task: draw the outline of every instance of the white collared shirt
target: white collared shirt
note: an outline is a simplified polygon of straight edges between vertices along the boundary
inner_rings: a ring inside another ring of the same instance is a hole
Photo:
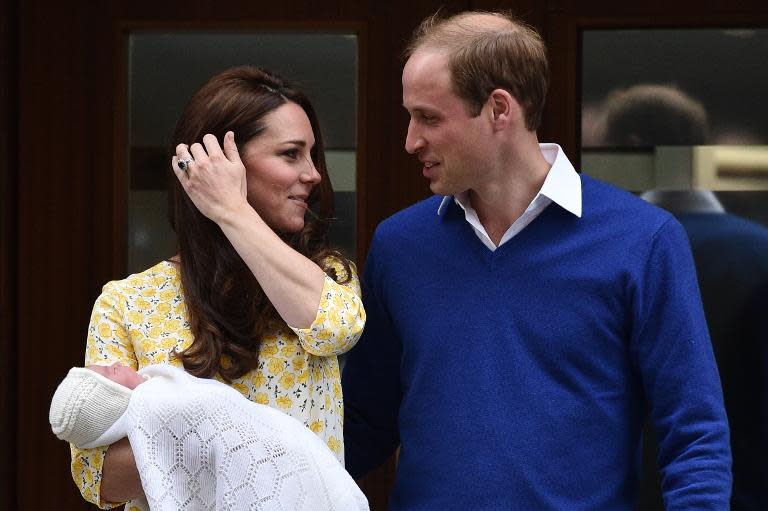
[[[551,143],[538,144],[544,158],[551,166],[549,171],[541,188],[523,213],[509,228],[502,237],[498,246],[502,245],[520,232],[534,220],[553,201],[576,216],[581,218],[582,208],[581,179],[559,145]],[[465,217],[482,243],[492,251],[498,248],[492,241],[479,219],[475,210],[471,205],[468,191],[452,196],[446,196],[442,201],[438,209],[438,215],[453,197],[465,213]]]

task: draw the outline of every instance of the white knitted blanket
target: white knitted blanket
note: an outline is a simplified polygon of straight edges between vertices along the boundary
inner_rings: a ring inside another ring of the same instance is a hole
[[[145,367],[140,373],[152,378],[134,389],[127,411],[105,434],[88,447],[110,444],[123,437],[128,436],[136,460],[148,508],[154,511],[202,510],[367,511],[369,507],[363,494],[326,445],[299,421],[277,410],[251,402],[235,390],[217,381],[197,378],[167,364]]]

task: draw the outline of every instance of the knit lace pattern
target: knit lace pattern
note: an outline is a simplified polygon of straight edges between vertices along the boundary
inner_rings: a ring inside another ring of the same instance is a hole
[[[368,511],[368,504],[363,494],[327,446],[299,421],[275,409],[249,401],[235,390],[217,381],[197,378],[167,364],[145,367],[141,373],[152,378],[135,388],[126,413],[94,444],[103,445],[127,435],[133,451],[146,497],[146,508],[153,510],[193,510]]]

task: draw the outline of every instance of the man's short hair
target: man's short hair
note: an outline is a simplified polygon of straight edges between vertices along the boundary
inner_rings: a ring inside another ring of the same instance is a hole
[[[546,48],[541,37],[537,31],[508,12],[467,11],[447,18],[440,18],[439,12],[427,18],[416,28],[405,52],[406,57],[423,48],[447,52],[454,92],[469,105],[471,115],[478,116],[493,89],[505,89],[522,105],[527,129],[534,131],[540,127],[548,85],[549,68]]]

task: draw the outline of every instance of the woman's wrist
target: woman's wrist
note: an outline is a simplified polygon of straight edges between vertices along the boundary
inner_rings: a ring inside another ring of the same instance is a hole
[[[262,221],[260,216],[246,200],[244,200],[228,208],[222,208],[220,213],[214,221],[223,229],[228,228],[235,228],[244,222],[246,223],[250,223],[254,221]]]

